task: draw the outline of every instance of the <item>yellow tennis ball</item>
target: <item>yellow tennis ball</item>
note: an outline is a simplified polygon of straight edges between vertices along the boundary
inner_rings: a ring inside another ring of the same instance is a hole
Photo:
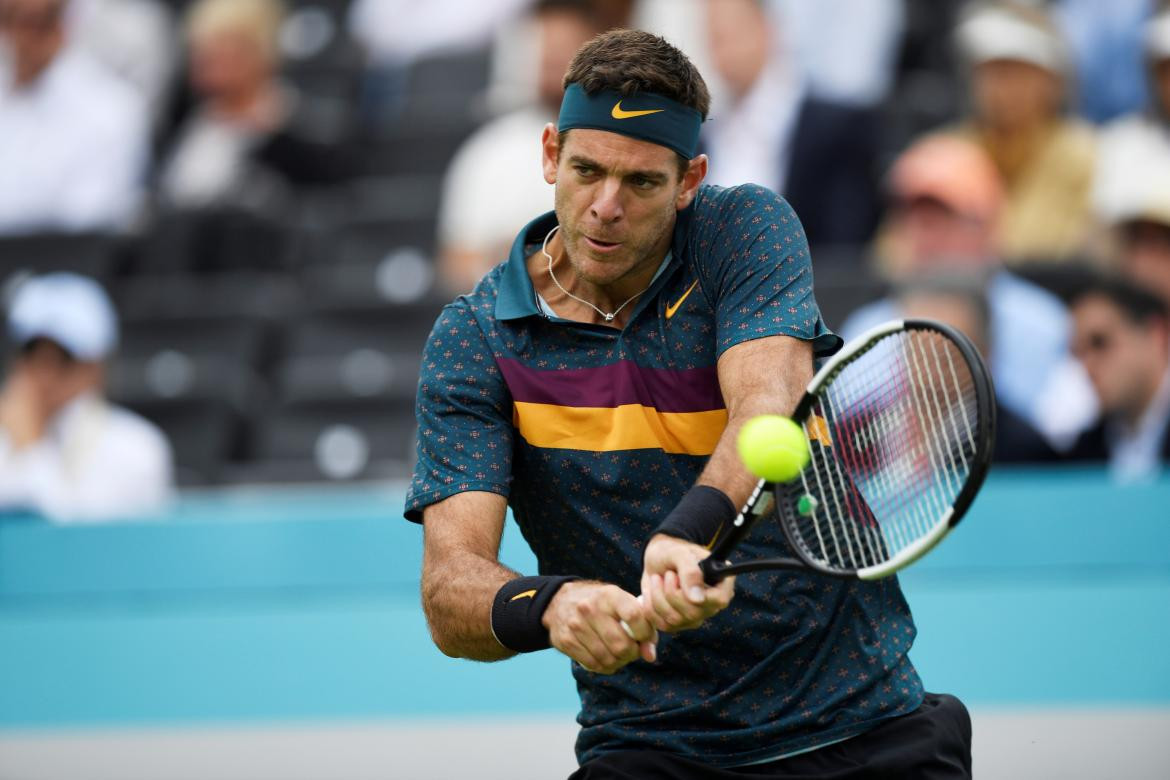
[[[758,477],[773,482],[787,482],[799,475],[810,459],[809,446],[801,426],[785,416],[768,414],[756,416],[743,425],[738,434],[737,445],[740,456],[747,468]]]

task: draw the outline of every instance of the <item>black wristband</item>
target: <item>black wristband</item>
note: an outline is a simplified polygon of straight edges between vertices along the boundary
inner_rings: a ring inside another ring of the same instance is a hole
[[[491,628],[497,641],[506,648],[518,652],[532,652],[550,647],[549,633],[542,623],[542,616],[555,594],[563,584],[581,578],[573,576],[528,576],[511,580],[500,588],[494,598],[491,614]]]
[[[653,533],[662,533],[705,546],[710,547],[719,533],[733,522],[738,514],[738,510],[727,495],[716,488],[705,485],[696,485],[687,492],[682,499]]]

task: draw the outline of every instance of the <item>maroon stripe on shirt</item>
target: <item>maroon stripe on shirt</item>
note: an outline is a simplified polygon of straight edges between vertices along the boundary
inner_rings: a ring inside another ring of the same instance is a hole
[[[664,412],[692,412],[725,409],[715,366],[681,370],[646,368],[627,360],[600,367],[568,369],[534,369],[512,358],[498,358],[497,362],[515,401],[575,407],[611,408],[629,404],[639,404]]]

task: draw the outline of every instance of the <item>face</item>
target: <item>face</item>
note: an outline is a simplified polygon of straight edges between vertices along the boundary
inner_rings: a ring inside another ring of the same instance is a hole
[[[1137,282],[1170,304],[1170,225],[1165,225],[1143,221],[1129,224],[1122,229],[1122,266],[1125,273]]]
[[[666,254],[678,211],[690,205],[708,166],[705,155],[692,160],[681,178],[676,154],[667,148],[614,133],[588,129],[568,130],[563,148],[559,146],[555,125],[547,125],[543,139],[543,164],[546,181],[555,185],[555,208],[560,227],[559,235],[576,276],[592,284],[606,287],[637,278]]]
[[[993,255],[992,248],[993,235],[991,229],[984,221],[957,213],[935,198],[917,197],[895,201],[893,214],[895,238],[903,247],[912,268],[924,269],[951,266],[979,267],[985,265]]]
[[[228,98],[251,93],[270,78],[273,65],[264,47],[258,43],[253,35],[240,30],[222,29],[202,33],[191,38],[189,66],[191,84],[195,91],[202,96],[210,98]]]
[[[19,368],[34,385],[38,396],[48,413],[54,414],[79,395],[97,388],[101,380],[101,370],[98,364],[77,361],[58,345],[50,341],[38,339],[24,349],[18,363]]]
[[[554,109],[559,107],[563,94],[563,78],[576,51],[598,32],[587,21],[581,14],[563,10],[551,10],[541,14],[538,21],[540,33],[540,58],[538,76],[538,94],[542,103]]]
[[[743,95],[750,89],[767,62],[771,43],[771,31],[769,19],[755,0],[708,0],[706,7],[706,18],[709,46],[713,63],[721,77],[734,94]]]
[[[50,64],[64,43],[63,0],[0,0],[0,35],[10,52],[14,64],[16,79],[21,82],[31,80]]]
[[[981,120],[990,127],[1001,130],[1018,130],[1041,124],[1059,113],[1062,86],[1059,78],[1051,72],[1033,64],[1014,60],[993,60],[976,66],[973,76],[973,90],[976,112]]]
[[[1140,415],[1153,387],[1157,386],[1165,359],[1166,339],[1157,326],[1133,324],[1112,301],[1101,295],[1088,295],[1073,307],[1074,325],[1073,353],[1084,366],[1094,387],[1103,411],[1109,414]]]

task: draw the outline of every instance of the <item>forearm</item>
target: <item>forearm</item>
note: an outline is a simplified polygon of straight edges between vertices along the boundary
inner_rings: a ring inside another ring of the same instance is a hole
[[[791,415],[813,373],[811,348],[807,343],[781,337],[774,337],[745,343],[728,351],[720,363],[720,380],[728,409],[728,423],[715,449],[697,480],[697,484],[713,486],[725,493],[738,508],[746,501],[758,480],[744,466],[738,454],[736,442],[740,428],[753,417],[763,414]],[[772,370],[758,371],[744,371],[744,365],[769,366]],[[777,361],[777,351],[788,359]],[[774,339],[781,339],[780,345],[773,343]]]
[[[472,552],[460,551],[443,555],[439,561],[430,555],[426,555],[422,585],[422,599],[432,638],[441,651],[448,656],[484,661],[500,660],[516,654],[497,642],[491,628],[491,614],[493,599],[499,588],[519,575],[496,561],[486,559]]]
[[[484,492],[470,492],[452,496],[427,508],[424,512],[424,550],[421,586],[422,602],[433,640],[445,655],[485,661],[499,660],[515,654],[496,641],[491,626],[491,613],[494,596],[504,584],[519,575],[497,562],[506,509],[506,500],[501,496]]]

